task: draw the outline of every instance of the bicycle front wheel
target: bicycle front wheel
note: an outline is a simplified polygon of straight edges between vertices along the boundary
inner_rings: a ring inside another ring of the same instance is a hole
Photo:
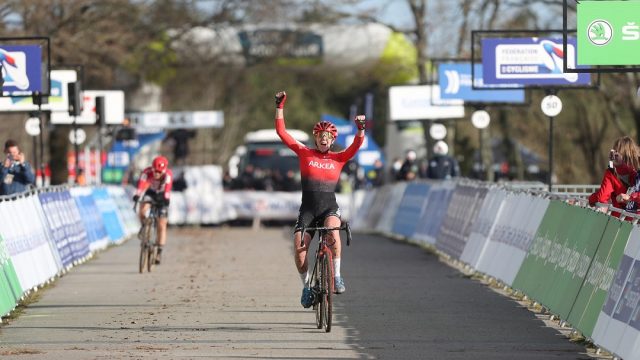
[[[320,298],[315,300],[314,308],[316,317],[316,325],[318,329],[322,328],[324,324],[323,319],[323,312],[322,289],[322,273],[321,266],[322,262],[320,258],[316,258],[316,263],[314,267],[314,273],[313,277],[312,288]]]
[[[325,331],[330,333],[332,324],[332,297],[334,284],[333,275],[333,263],[331,253],[327,250],[323,256],[322,265],[322,292],[321,309]]]
[[[155,220],[151,222],[150,227],[151,227],[149,232],[150,236],[149,238],[151,241],[149,245],[147,268],[148,272],[151,272],[153,267],[156,263],[158,247],[157,246],[157,224]]]
[[[143,273],[144,270],[148,259],[148,248],[149,248],[146,242],[144,240],[141,244],[140,248],[139,267],[139,273]]]

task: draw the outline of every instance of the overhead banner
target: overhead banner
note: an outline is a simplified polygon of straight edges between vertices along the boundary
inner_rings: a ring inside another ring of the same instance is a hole
[[[460,63],[443,63],[438,66],[438,76],[441,92],[440,97],[443,99],[459,99],[465,102],[484,103],[518,103],[520,104],[525,102],[525,92],[521,89],[511,89],[507,88],[491,90],[475,90],[472,88],[495,88],[495,86],[491,87],[485,86],[483,76],[482,65],[475,63],[473,74],[470,61]]]
[[[166,129],[209,128],[222,128],[224,125],[224,115],[223,111],[182,111],[180,112],[142,112],[128,113],[127,115],[130,120],[132,125],[138,129]]]
[[[490,38],[482,39],[482,51],[483,79],[485,84],[494,85],[510,85],[514,87],[551,86],[591,86],[591,75],[587,73],[564,73],[564,55],[562,39],[531,37],[521,38]],[[576,38],[567,38],[567,50],[568,68],[576,68]]]
[[[582,1],[577,3],[577,27],[578,65],[640,65],[640,1],[606,1]]]
[[[0,61],[2,65],[2,70],[1,74],[4,80],[2,87],[2,96],[30,96],[35,92],[45,93],[47,89],[43,89],[42,56],[42,47],[38,45],[4,45],[0,44]]]
[[[459,100],[449,100],[445,101],[440,98],[440,87],[436,85],[422,85],[418,86],[390,86],[389,94],[390,120],[394,121],[405,120],[430,120],[460,118],[464,118],[464,109],[463,102]],[[442,105],[433,105],[436,103]]]

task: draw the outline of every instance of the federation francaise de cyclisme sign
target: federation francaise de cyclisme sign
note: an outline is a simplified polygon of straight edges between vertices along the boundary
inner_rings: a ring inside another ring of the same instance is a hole
[[[640,1],[606,1],[582,1],[577,4],[577,36],[578,56],[577,61],[578,65],[640,65]]]
[[[586,86],[591,84],[591,75],[584,73],[564,73],[564,58],[567,57],[567,68],[576,68],[576,38],[567,38],[567,44],[566,57],[563,47],[563,39],[557,38],[525,37],[527,38],[488,38],[482,40],[482,51],[483,79],[485,84],[509,86]]]

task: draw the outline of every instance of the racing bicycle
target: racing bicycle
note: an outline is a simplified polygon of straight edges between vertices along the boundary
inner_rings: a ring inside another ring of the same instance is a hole
[[[138,236],[141,241],[139,264],[139,272],[143,273],[146,266],[147,271],[151,272],[156,262],[158,254],[157,231],[157,220],[160,215],[162,208],[162,204],[148,197],[144,197],[141,203],[149,203],[151,206],[148,214],[143,221],[141,228],[138,234]],[[134,205],[134,212],[136,212],[138,201]]]
[[[309,282],[305,285],[311,289],[314,298],[313,305],[316,317],[316,325],[318,329],[324,328],[326,332],[330,332],[332,324],[332,298],[334,291],[334,272],[333,255],[330,246],[333,240],[331,231],[336,230],[343,230],[346,232],[347,246],[349,246],[351,241],[351,230],[348,222],[344,222],[341,227],[303,227],[301,234],[305,234],[305,231],[317,231],[319,239],[318,247],[316,251],[314,265]],[[304,244],[304,235],[300,243]]]

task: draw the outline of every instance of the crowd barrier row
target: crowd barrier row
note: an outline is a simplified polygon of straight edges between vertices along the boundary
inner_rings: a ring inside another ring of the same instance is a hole
[[[477,271],[495,278],[535,300],[600,346],[627,360],[640,360],[640,227],[597,211],[524,191],[512,190],[496,185],[467,180],[438,182],[401,182],[337,197],[345,219],[350,220],[353,229],[398,235],[436,249],[446,256],[464,263]],[[3,220],[0,232],[0,315],[9,313],[25,294],[87,259],[95,252],[122,241],[138,231],[139,223],[132,211],[131,189],[119,187],[56,187],[0,198],[0,215]],[[223,191],[221,170],[218,166],[184,167],[183,174],[186,186],[180,191],[172,192],[169,219],[169,224],[216,224],[236,219],[295,220],[301,200],[301,193],[241,191]]]
[[[131,194],[126,189],[119,187],[53,187],[23,193],[12,196],[0,196],[0,216],[3,220],[0,229],[0,315],[5,315],[12,311],[25,295],[91,257],[97,251],[104,249],[110,244],[119,244],[139,229],[139,221],[132,211]]]
[[[355,194],[353,206],[357,209],[351,221],[352,229],[359,231],[373,231],[402,237],[435,249],[444,256],[461,262],[481,273],[493,277],[537,302],[581,333],[595,344],[626,360],[640,360],[640,227],[631,223],[587,207],[575,206],[565,201],[534,193],[510,190],[496,185],[466,180],[458,181],[397,183]]]

